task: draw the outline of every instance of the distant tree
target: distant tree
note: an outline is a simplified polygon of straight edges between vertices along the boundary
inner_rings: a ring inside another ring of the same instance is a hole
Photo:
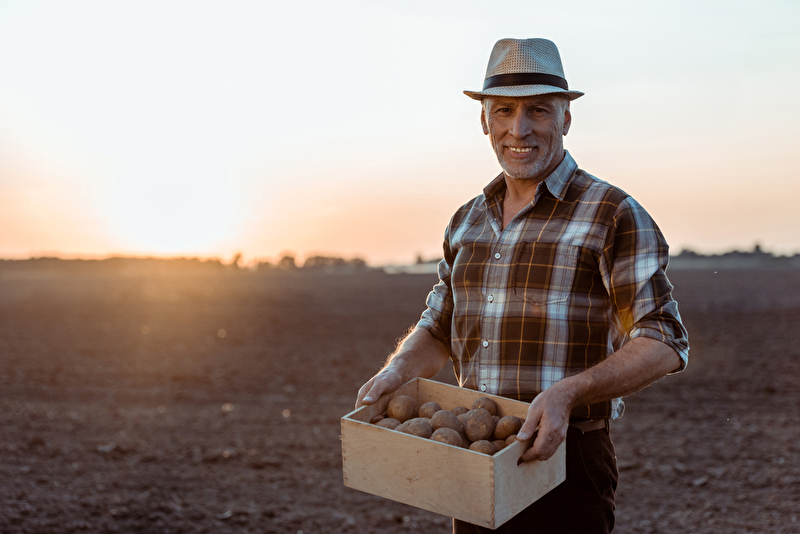
[[[360,258],[353,258],[347,262],[349,266],[357,268],[366,268],[367,266],[366,261]]]
[[[356,258],[348,260],[339,257],[313,256],[307,259],[303,266],[303,270],[332,270],[348,268],[349,269],[361,269],[366,267],[366,262],[360,258]]]
[[[290,255],[283,255],[278,262],[276,268],[283,270],[294,270],[298,268],[295,261],[295,257]]]
[[[303,269],[316,270],[325,269],[342,266],[347,263],[344,259],[336,257],[316,256],[308,257],[303,266]]]
[[[679,253],[677,257],[684,258],[695,258],[700,257],[700,254],[690,249],[686,248],[687,249],[684,249]]]

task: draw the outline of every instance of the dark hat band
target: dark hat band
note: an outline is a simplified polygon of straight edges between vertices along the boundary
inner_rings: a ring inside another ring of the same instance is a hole
[[[513,73],[511,74],[503,74],[492,76],[486,79],[483,88],[484,91],[491,88],[503,86],[528,85],[548,85],[558,87],[568,91],[568,85],[566,80],[560,76],[541,73]]]

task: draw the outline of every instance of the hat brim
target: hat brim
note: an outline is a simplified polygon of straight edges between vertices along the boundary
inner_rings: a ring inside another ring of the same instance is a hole
[[[583,92],[567,90],[554,86],[546,85],[514,85],[512,86],[501,86],[495,87],[481,91],[463,91],[464,94],[476,100],[481,100],[486,97],[496,96],[513,97],[523,97],[536,96],[548,94],[559,94],[565,96],[570,100],[574,100],[585,94]]]

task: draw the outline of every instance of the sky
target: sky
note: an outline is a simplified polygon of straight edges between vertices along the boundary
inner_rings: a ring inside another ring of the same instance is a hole
[[[275,261],[283,255],[358,257],[378,266],[439,257],[445,225],[455,210],[478,193],[501,170],[479,123],[480,105],[461,92],[481,88],[491,45],[503,37],[546,37],[558,43],[569,86],[586,94],[572,103],[572,127],[564,143],[581,168],[626,190],[650,211],[676,254],[684,248],[707,254],[752,249],[755,244],[778,255],[800,253],[800,180],[800,98],[800,3],[793,1],[596,1],[550,2],[409,1],[400,3],[365,1],[52,1],[0,0],[0,258],[142,256],[244,257],[246,262]]]

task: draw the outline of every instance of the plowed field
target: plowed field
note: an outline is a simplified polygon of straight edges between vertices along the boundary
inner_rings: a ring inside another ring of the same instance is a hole
[[[344,488],[341,475],[340,418],[352,409],[358,387],[376,371],[399,335],[417,319],[434,279],[429,275],[391,275],[370,271],[352,274],[258,273],[234,270],[137,273],[15,269],[0,274],[0,532],[343,533],[449,532],[450,519]],[[626,416],[611,426],[621,470],[616,533],[800,533],[800,392],[800,270],[737,270],[677,270],[670,273],[692,345],[688,369],[628,398]],[[453,382],[447,369],[436,379]]]

